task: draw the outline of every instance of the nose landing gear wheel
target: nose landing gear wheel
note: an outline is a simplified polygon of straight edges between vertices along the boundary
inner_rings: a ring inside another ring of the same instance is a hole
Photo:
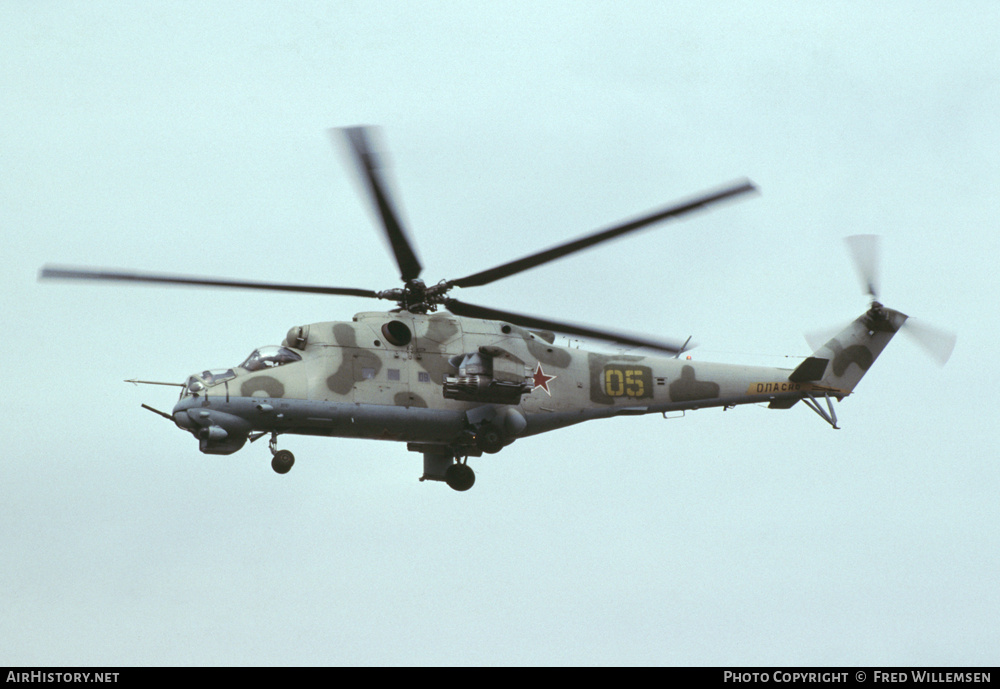
[[[285,474],[291,469],[294,463],[294,455],[289,450],[280,450],[275,453],[271,463],[273,470],[279,474]]]
[[[285,474],[291,469],[294,463],[294,456],[289,450],[277,450],[277,432],[273,432],[269,444],[269,449],[273,456],[271,464],[274,471],[279,474]]]
[[[448,486],[457,491],[465,491],[471,488],[475,481],[475,475],[473,470],[465,464],[457,463],[448,467],[445,473],[445,480]]]

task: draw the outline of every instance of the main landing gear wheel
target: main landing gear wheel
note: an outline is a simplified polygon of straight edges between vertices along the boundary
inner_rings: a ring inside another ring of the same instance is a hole
[[[291,469],[294,463],[294,457],[293,453],[287,450],[280,450],[275,453],[271,463],[273,470],[279,474],[285,474]]]
[[[455,463],[448,467],[445,473],[445,480],[448,486],[457,491],[465,491],[469,489],[474,485],[475,479],[474,471],[467,464],[459,463]]]

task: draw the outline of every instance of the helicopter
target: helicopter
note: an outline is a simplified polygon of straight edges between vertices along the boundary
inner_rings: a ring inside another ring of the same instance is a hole
[[[847,239],[870,302],[869,309],[831,338],[815,343],[814,351],[793,369],[693,361],[679,358],[691,344],[637,335],[473,304],[451,296],[451,291],[486,285],[605,242],[758,191],[750,180],[738,180],[565,243],[461,278],[426,284],[421,278],[423,267],[388,191],[385,166],[374,144],[375,129],[361,126],[329,130],[336,144],[344,142],[399,269],[402,286],[381,291],[58,266],[42,267],[39,279],[83,280],[232,288],[361,297],[396,302],[390,311],[359,312],[350,320],[292,326],[279,345],[258,347],[240,365],[191,374],[183,383],[131,380],[125,382],[180,386],[180,396],[170,413],[142,405],[196,437],[201,453],[227,456],[268,435],[273,471],[285,475],[296,461],[291,451],[277,448],[279,435],[305,435],[394,441],[423,456],[422,481],[440,481],[457,491],[470,490],[476,479],[468,459],[498,453],[521,439],[592,420],[752,404],[787,410],[801,401],[836,430],[838,422],[833,403],[848,396],[909,317],[879,303],[876,275],[877,236],[864,234]],[[954,335],[926,329],[918,336],[943,364],[954,346]],[[611,344],[617,352],[591,350],[557,344],[557,334]]]

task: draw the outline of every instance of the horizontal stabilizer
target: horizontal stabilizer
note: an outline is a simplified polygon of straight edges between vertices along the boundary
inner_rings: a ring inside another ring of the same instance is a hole
[[[795,369],[789,377],[789,380],[793,382],[809,382],[823,379],[829,360],[825,358],[808,357]]]

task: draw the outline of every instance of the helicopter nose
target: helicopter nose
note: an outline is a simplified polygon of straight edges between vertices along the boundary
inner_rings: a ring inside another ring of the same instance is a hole
[[[251,429],[250,423],[238,415],[224,411],[214,407],[210,408],[204,407],[197,398],[181,399],[173,408],[173,420],[177,426],[207,440],[222,440],[231,435],[235,437],[249,433]]]
[[[187,430],[194,430],[197,426],[190,417],[187,410],[191,404],[188,401],[182,400],[175,405],[172,411],[172,417],[176,425],[181,428]]]

